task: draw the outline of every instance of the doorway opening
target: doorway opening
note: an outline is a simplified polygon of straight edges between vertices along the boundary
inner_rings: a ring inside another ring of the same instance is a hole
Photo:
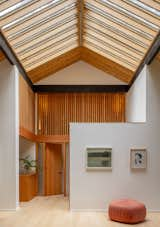
[[[38,164],[40,168],[38,176],[38,181],[39,195],[49,196],[52,195],[59,195],[64,194],[64,196],[68,195],[67,190],[68,192],[68,182],[68,161],[66,149],[68,146],[67,144],[41,143],[38,146]]]

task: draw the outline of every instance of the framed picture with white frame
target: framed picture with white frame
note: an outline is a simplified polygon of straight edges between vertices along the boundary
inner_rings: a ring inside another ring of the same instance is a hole
[[[130,165],[131,169],[136,170],[143,170],[147,168],[147,150],[145,149],[131,149],[130,152]]]
[[[87,147],[86,152],[86,170],[111,170],[112,168],[112,148],[108,147]]]

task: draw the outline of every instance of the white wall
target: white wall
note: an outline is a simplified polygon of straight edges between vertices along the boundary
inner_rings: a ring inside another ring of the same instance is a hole
[[[19,120],[18,111],[18,72],[15,66],[10,65],[6,60],[0,63],[0,210],[9,210],[16,209],[16,206],[18,206],[18,194],[19,190],[18,181],[19,177],[18,170],[18,159],[19,147],[18,149],[19,144],[18,137],[19,131],[18,118]]]
[[[146,72],[147,68],[146,65],[141,73],[141,76],[139,76],[129,91],[126,96],[126,121],[129,122],[145,122],[146,120]]]
[[[64,69],[57,72],[52,75],[48,76],[48,77],[43,79],[36,83],[36,84],[47,85],[63,85],[61,84],[68,85],[66,84],[73,85],[79,84],[84,85],[88,84],[97,85],[104,85],[111,84],[109,85],[120,84],[126,84],[121,81],[110,75],[82,61],[79,61],[69,66]]]
[[[32,142],[27,140],[24,138],[20,137],[19,140],[19,156],[20,160],[22,158],[27,158],[25,157],[30,156],[31,161],[32,160],[36,160],[36,144]],[[24,168],[23,167],[23,163],[20,163],[19,169],[20,167],[20,172],[23,172]],[[35,171],[35,168],[32,169]]]
[[[70,147],[70,206],[72,210],[106,210],[110,201],[113,199],[124,198],[132,198],[144,202],[149,210],[160,210],[160,182],[159,178],[160,172],[160,154],[159,150],[160,146],[160,141],[159,137],[160,133],[160,119],[159,115],[160,111],[160,103],[159,99],[160,95],[160,64],[156,61],[150,66],[146,68],[147,95],[147,123],[120,123],[92,124],[79,123],[70,125],[70,140],[71,138]],[[113,170],[107,172],[85,171],[85,151],[87,146],[111,146],[113,150]],[[134,172],[130,170],[130,148],[147,148],[148,160],[146,171]],[[144,70],[141,76],[143,77]]]

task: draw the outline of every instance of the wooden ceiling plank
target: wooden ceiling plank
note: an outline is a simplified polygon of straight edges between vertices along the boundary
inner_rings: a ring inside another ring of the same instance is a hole
[[[11,0],[9,1],[5,1],[4,3],[0,4],[1,11],[6,10],[8,8],[13,6],[17,3],[21,2],[21,0]]]
[[[134,32],[130,31],[130,30],[118,25],[115,23],[109,20],[108,20],[101,16],[91,12],[88,12],[88,14],[92,17],[96,19],[94,20],[98,19],[101,22],[107,24],[105,25],[110,26],[112,27],[118,31],[120,31],[127,34],[129,36],[134,37],[132,38],[136,39],[141,42],[145,43],[146,45],[150,45],[152,38],[151,40],[147,40],[149,39],[143,37],[138,34],[137,34]]]
[[[155,8],[148,6],[150,5],[144,4],[138,0],[138,4],[133,0],[127,1],[129,0],[121,0],[123,1],[130,5],[132,5],[134,7],[139,9],[143,11],[151,16],[156,18],[159,19],[159,16],[156,14],[158,13],[156,13],[151,10],[148,9],[153,9]],[[158,8],[154,9],[157,10],[157,9]]]
[[[2,27],[12,22],[13,21],[17,20],[17,19],[22,17],[37,9],[38,8],[39,8],[45,4],[49,3],[51,1],[49,0],[40,0],[42,1],[38,1],[34,3],[33,4],[21,9],[17,12],[1,20],[0,24],[1,26]]]
[[[118,5],[119,7],[124,9],[129,12],[133,13],[134,15],[138,16],[147,21],[157,26],[159,26],[160,24],[160,23],[159,19],[156,18],[150,15],[135,7],[130,5],[125,2],[124,2],[121,0],[116,0],[116,3],[115,0],[108,0],[114,4]]]
[[[51,31],[46,34],[41,36],[41,37],[36,38],[29,42],[15,49],[17,53],[23,52],[24,50],[28,50],[27,52],[29,53],[29,48],[30,48],[34,51],[32,52],[36,52],[37,46],[42,49],[42,46],[47,46],[51,43],[54,42],[55,39],[61,39],[61,35],[65,34],[64,33],[63,31],[68,31],[70,32],[72,27],[72,29],[76,34],[77,30],[77,29],[75,21],[74,21],[69,22],[69,23],[57,28],[57,29]],[[47,40],[47,44],[46,42]]]
[[[104,50],[102,51],[100,46],[96,45],[94,47],[94,43],[92,42],[93,43],[86,41],[84,43],[84,47],[85,47],[99,54],[100,55],[101,55],[106,58],[110,59],[116,63],[123,66],[124,67],[132,71],[135,71],[136,69],[136,67],[134,66],[129,65],[129,63],[126,63],[119,58],[119,59],[112,55],[108,52],[109,53],[104,52]]]
[[[83,29],[84,15],[84,0],[79,0],[78,3],[77,7],[78,15],[78,30],[79,42],[79,46],[83,46]]]
[[[76,62],[80,59],[80,51],[79,47],[77,48],[75,48],[64,54],[43,64],[36,68],[28,72],[28,74],[31,79],[34,83],[56,72]]]
[[[44,57],[45,57],[51,53],[55,53],[53,52],[57,50],[55,49],[62,47],[68,43],[74,42],[73,43],[77,40],[77,36],[74,36],[73,38],[67,34],[66,33],[66,37],[65,38],[69,37],[68,41],[67,38],[65,44],[64,42],[57,44],[59,45],[54,45],[54,44],[49,47],[50,48],[45,48],[45,49],[34,56],[34,55],[28,58],[23,59],[22,62],[25,65],[27,65]]]
[[[53,53],[52,52],[50,56],[45,56],[45,58],[39,59],[38,58],[37,62],[31,65],[25,66],[26,71],[30,71],[35,68],[41,65],[42,65],[48,61],[49,61],[61,55],[62,54],[66,53],[66,52],[70,51],[70,50],[78,47],[78,40],[76,41],[73,43],[73,42],[68,45],[69,46],[64,48],[64,49],[62,48],[63,46],[60,48],[61,50],[57,52],[56,49]]]
[[[159,3],[154,1],[155,0],[140,0],[140,2],[142,2],[147,5],[160,11],[160,0]]]
[[[108,34],[110,36],[111,36],[122,42],[123,42],[131,46],[136,49],[142,51],[140,52],[145,53],[146,50],[147,49],[136,44],[129,40],[126,40],[126,38],[119,35],[110,31],[105,28],[101,26],[96,24],[96,21],[95,23],[88,21],[86,21],[85,26],[86,30],[87,29],[87,25],[92,26],[90,27],[95,28],[105,33],[106,35],[106,39]]]
[[[48,24],[49,23],[54,19],[59,17],[58,14],[58,12],[62,12],[61,13],[60,15],[65,14],[63,13],[68,12],[68,8],[70,8],[72,4],[73,6],[73,0],[68,0],[68,1],[54,7],[40,14],[35,17],[31,18],[19,25],[9,29],[10,30],[5,30],[5,33],[7,36],[8,37],[13,34],[15,34],[20,31],[24,29],[25,28],[29,28],[33,26],[31,25],[35,25],[32,29],[31,31],[33,32],[34,29],[40,26],[42,26],[42,24],[46,23],[46,19]],[[27,32],[28,34],[28,31]]]
[[[114,76],[118,79],[123,81],[127,83],[129,83],[132,78],[134,73],[130,70],[117,63],[116,63],[110,59],[106,58],[95,52],[85,47],[82,47],[81,54],[81,59],[86,62],[101,70]]]
[[[48,48],[48,47],[53,45],[59,42],[62,43],[62,40],[65,45],[65,37],[67,41],[67,37],[71,35],[72,35],[76,36],[77,34],[77,29],[76,27],[73,29],[68,31],[64,30],[67,32],[64,33],[59,37],[53,39],[47,40],[49,41],[45,40],[44,41],[44,42],[39,45],[35,46],[36,48],[28,50],[24,52],[17,52],[18,55],[20,59],[29,58],[30,58],[30,56],[42,51],[46,51],[44,50]],[[33,46],[34,48],[34,45]]]
[[[122,21],[121,20],[125,22],[131,26],[133,26],[137,28],[142,31],[146,31],[145,32],[154,36],[155,35],[157,31],[155,31],[142,24],[138,23],[138,22],[133,20],[127,16],[122,14],[119,12],[107,7],[104,7],[104,12],[120,20],[118,21]],[[101,4],[98,4],[100,3],[93,1],[95,0],[87,0],[84,2],[89,2],[91,4],[95,7],[101,9]]]
[[[115,49],[110,46],[112,45],[106,45],[106,42],[104,41],[100,42],[102,41],[98,39],[97,41],[96,38],[98,37],[89,36],[89,34],[86,34],[85,36],[85,40],[90,42],[94,44],[96,46],[98,46],[102,48],[107,52],[112,54],[119,59],[121,60],[119,61],[123,63],[123,59],[125,63],[126,62],[129,62],[132,66],[133,64],[133,66],[138,64],[138,63],[137,59],[136,61],[134,57],[133,59],[131,58],[129,57],[131,56],[126,56],[121,50],[117,50],[115,47]],[[140,63],[140,60],[139,61]]]
[[[138,60],[140,60],[142,56],[142,55],[139,54],[135,52],[134,51],[133,49],[129,49],[127,45],[123,45],[121,42],[117,42],[114,40],[112,40],[109,36],[106,40],[106,37],[89,29],[88,28],[86,33],[84,30],[84,35],[86,34],[90,34],[96,36],[98,38],[99,38],[107,43],[109,44],[107,45],[110,45],[118,49],[116,50],[120,50],[119,49],[123,51],[125,55],[125,53],[126,53],[132,57]]]
[[[20,36],[10,40],[10,43],[13,45],[20,44],[18,43],[23,42],[31,37],[32,41],[34,38],[35,37],[39,37],[61,26],[62,26],[67,23],[70,23],[71,19],[73,20],[75,16],[75,21],[76,19],[76,9],[75,9],[59,17],[54,20],[50,21],[50,23],[46,23],[41,25],[33,30],[27,32]],[[7,35],[6,32],[5,34]]]
[[[48,9],[56,7],[57,5],[61,5],[62,7],[62,3],[67,1],[63,0],[59,0],[57,1],[51,1],[44,5],[40,7],[39,7],[36,9],[27,14],[26,14],[22,17],[17,18],[16,20],[12,21],[4,26],[3,25],[3,30],[8,30],[14,27],[24,23],[26,21],[28,21],[35,17],[39,15],[40,15],[44,14],[42,13],[49,10]],[[63,7],[62,8],[63,10]]]
[[[139,55],[139,57],[144,55],[144,52],[142,52],[138,49],[133,47],[131,43],[130,46],[127,42],[126,44],[126,40],[124,41],[118,39],[120,38],[116,38],[112,33],[112,35],[110,34],[106,34],[106,33],[102,31],[102,29],[100,30],[92,26],[87,26],[89,25],[85,26],[88,28],[83,30],[85,31],[83,32],[87,33],[91,31],[92,32],[101,36],[102,38],[103,36],[105,40],[110,41],[110,40],[114,42],[112,43],[118,44],[116,45],[124,47],[131,51],[132,54],[137,54],[138,57]]]

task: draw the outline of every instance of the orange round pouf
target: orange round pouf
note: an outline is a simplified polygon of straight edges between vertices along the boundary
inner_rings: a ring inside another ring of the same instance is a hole
[[[133,224],[138,223],[144,221],[146,214],[146,208],[144,204],[139,202],[135,200],[127,199],[123,199],[119,200],[116,200],[111,202],[109,206],[109,216],[111,220],[124,223]]]

